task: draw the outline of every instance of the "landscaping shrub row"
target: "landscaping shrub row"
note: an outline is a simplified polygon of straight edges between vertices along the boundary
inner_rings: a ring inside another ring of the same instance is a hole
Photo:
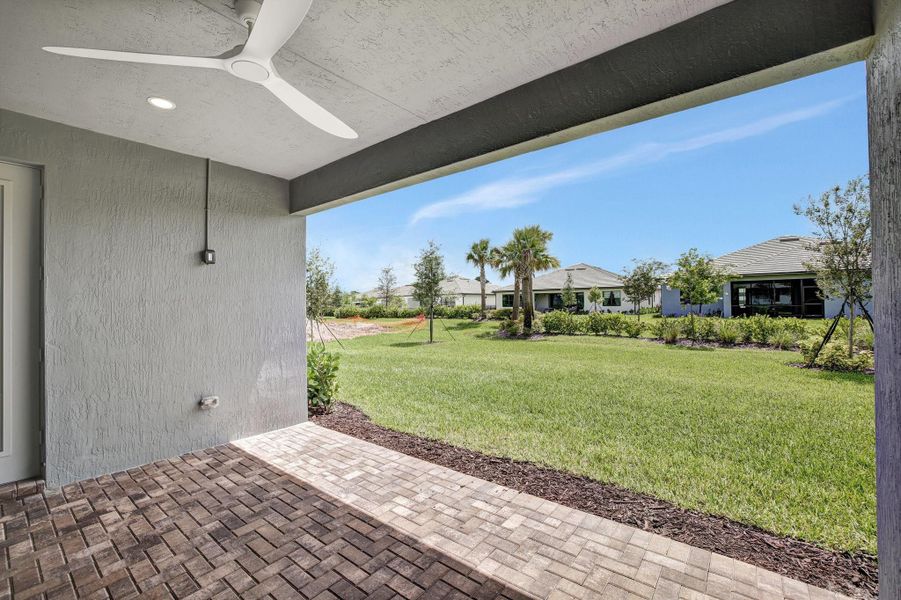
[[[801,340],[811,337],[822,339],[831,322],[827,320],[809,320],[761,315],[732,318],[710,317],[664,317],[642,321],[619,314],[592,313],[588,315],[577,315],[555,310],[539,317],[541,332],[552,334],[570,334],[623,335],[634,337],[646,334],[650,337],[672,342],[682,339],[728,344],[753,343],[784,348],[797,347]],[[872,349],[873,339],[872,331],[865,320],[857,319],[855,326],[855,345],[866,350]],[[833,337],[838,340],[847,338],[849,321],[843,317]]]
[[[370,318],[415,318],[426,311],[421,308],[410,309],[404,308],[386,307],[382,305],[375,305],[367,307],[348,305],[332,309],[325,309],[325,315],[340,318],[351,318],[355,317]],[[434,311],[435,316],[441,318],[468,319],[476,317],[480,310],[479,305],[465,305],[463,306],[435,306]]]
[[[793,318],[775,318],[763,315],[734,318],[708,317],[664,317],[642,321],[619,314],[592,313],[588,315],[576,315],[562,311],[555,311],[539,316],[531,333],[574,335],[582,334],[638,337],[643,335],[670,343],[686,340],[727,345],[750,343],[785,349],[800,349],[808,362],[819,345],[830,324],[828,320],[808,320]],[[848,318],[842,318],[833,337],[818,359],[816,364],[826,368],[842,370],[865,370],[872,362],[873,332],[866,320],[858,319],[855,325],[855,357],[847,357]],[[500,327],[509,335],[520,333],[518,324],[508,320]]]

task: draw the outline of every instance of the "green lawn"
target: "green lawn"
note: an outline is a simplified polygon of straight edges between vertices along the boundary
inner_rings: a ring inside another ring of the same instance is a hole
[[[436,321],[437,345],[423,345],[426,332],[387,334],[344,341],[340,367],[340,399],[360,407],[378,424],[492,454],[529,460],[647,493],[688,507],[726,516],[779,533],[807,539],[827,547],[876,553],[873,377],[809,371],[787,366],[801,357],[793,352],[672,347],[641,340],[600,337],[549,337],[541,340],[515,341],[481,337],[497,325],[451,321],[454,342]]]

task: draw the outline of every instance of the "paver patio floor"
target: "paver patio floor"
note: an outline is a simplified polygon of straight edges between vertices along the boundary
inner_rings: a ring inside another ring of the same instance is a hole
[[[0,487],[0,597],[93,598],[159,597],[164,598],[603,598],[836,599],[840,596],[753,566],[472,477],[308,423],[43,493],[15,486]]]

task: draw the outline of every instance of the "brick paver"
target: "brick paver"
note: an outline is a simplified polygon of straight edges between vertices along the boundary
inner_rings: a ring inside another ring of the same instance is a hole
[[[69,486],[56,493],[42,492],[32,484],[0,486],[0,598],[239,598],[314,598],[318,600],[442,598],[497,598],[515,600],[528,597],[493,578],[273,467],[230,444]]]
[[[493,578],[531,596],[541,598],[612,598],[741,600],[748,598],[803,600],[838,599],[845,597],[748,564],[460,473],[309,423],[239,441],[237,446],[392,527]]]
[[[308,423],[47,492],[28,484],[0,486],[0,598],[286,598],[347,599],[556,598],[734,599],[753,598],[802,600],[837,599],[837,595],[737,561],[462,474]]]

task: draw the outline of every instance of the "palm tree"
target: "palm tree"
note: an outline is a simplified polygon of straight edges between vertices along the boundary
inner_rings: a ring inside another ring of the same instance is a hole
[[[522,282],[524,301],[524,329],[531,329],[534,316],[534,301],[532,285],[535,272],[537,272],[560,267],[560,261],[549,253],[547,245],[553,237],[553,233],[543,230],[538,225],[534,225],[514,230],[512,244],[518,258],[519,274]]]
[[[474,266],[478,267],[480,272],[479,276],[481,297],[481,317],[483,320],[486,316],[486,265],[491,264],[491,256],[492,252],[489,239],[485,238],[472,244],[466,256],[466,261]]]
[[[511,241],[503,246],[492,248],[490,255],[490,264],[500,275],[503,279],[513,274],[514,280],[514,286],[512,312],[511,317],[514,321],[518,320],[520,307],[521,285],[521,279],[519,274],[516,249]]]

